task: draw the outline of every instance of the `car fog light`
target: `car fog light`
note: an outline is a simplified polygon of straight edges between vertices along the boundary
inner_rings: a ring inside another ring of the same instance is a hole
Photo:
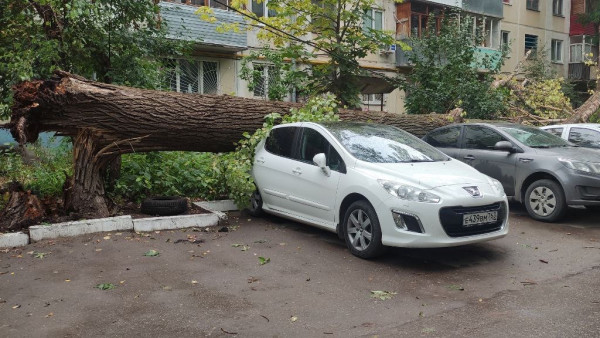
[[[419,233],[423,233],[424,231],[421,223],[418,217],[414,215],[402,212],[396,210],[392,210],[392,215],[395,223],[398,228],[403,230],[408,231]]]

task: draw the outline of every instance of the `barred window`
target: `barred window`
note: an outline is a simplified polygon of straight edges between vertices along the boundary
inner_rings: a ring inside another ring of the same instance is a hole
[[[178,59],[172,59],[167,62],[167,88],[173,91],[189,93],[212,94],[218,94],[219,89],[218,72],[218,62],[210,61],[205,61]]]

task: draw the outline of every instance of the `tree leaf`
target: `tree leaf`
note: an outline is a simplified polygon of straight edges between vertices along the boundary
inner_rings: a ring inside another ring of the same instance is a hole
[[[144,252],[144,256],[147,256],[152,257],[160,255],[161,254],[157,251],[152,249],[153,250],[150,250],[145,253]]]

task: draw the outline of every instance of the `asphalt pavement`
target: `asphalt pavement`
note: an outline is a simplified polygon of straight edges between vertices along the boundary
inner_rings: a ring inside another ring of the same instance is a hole
[[[253,218],[241,213],[231,213],[229,222],[213,228],[137,234],[133,232],[105,233],[40,242],[0,253],[0,337],[136,336],[157,337],[321,337],[391,336],[429,337],[600,337],[600,214],[582,209],[572,209],[563,223],[550,224],[532,221],[521,207],[512,205],[509,235],[503,239],[467,246],[439,249],[390,249],[382,258],[366,261],[352,256],[335,234],[276,217]]]

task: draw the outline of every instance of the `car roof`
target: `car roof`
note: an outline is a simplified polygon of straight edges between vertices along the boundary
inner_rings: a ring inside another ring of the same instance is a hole
[[[596,123],[577,123],[575,124],[557,124],[540,127],[540,128],[544,129],[560,127],[582,127],[596,129],[600,129],[600,124]]]

